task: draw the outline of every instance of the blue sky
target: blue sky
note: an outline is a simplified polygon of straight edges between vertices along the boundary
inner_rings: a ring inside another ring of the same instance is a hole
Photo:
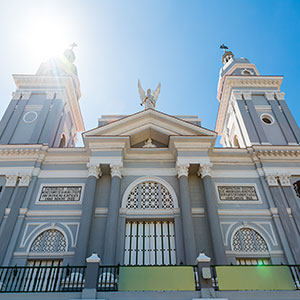
[[[2,115],[8,104],[15,88],[11,74],[34,74],[44,58],[42,51],[38,51],[40,46],[48,49],[56,42],[36,32],[37,28],[42,28],[44,20],[54,27],[62,28],[59,33],[64,33],[57,44],[64,50],[73,40],[79,45],[75,50],[77,58],[76,63],[80,77],[82,96],[80,103],[86,130],[97,126],[97,119],[103,114],[130,114],[141,110],[136,81],[140,79],[144,88],[155,88],[160,80],[162,87],[157,105],[157,109],[169,114],[197,114],[202,120],[202,126],[214,130],[218,107],[216,91],[222,53],[218,46],[223,43],[227,44],[237,57],[245,57],[255,64],[262,75],[284,75],[282,89],[286,94],[286,100],[299,125],[300,122],[299,96],[300,76],[300,1],[266,1],[205,1],[175,0],[145,1],[141,0],[115,1],[68,0],[34,1],[12,1],[0,2],[0,90],[1,94],[0,113]]]

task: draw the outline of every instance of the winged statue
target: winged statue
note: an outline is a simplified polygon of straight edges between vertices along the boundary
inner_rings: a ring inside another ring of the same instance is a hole
[[[158,86],[154,92],[152,94],[151,89],[148,89],[147,92],[147,96],[141,85],[140,80],[138,80],[138,89],[141,101],[142,101],[141,105],[144,105],[145,109],[146,109],[150,108],[155,109],[156,104],[160,91],[161,85],[159,82]]]

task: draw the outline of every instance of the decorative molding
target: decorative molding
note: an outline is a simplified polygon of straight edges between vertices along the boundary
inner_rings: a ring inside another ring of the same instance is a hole
[[[179,179],[181,176],[185,176],[188,177],[189,171],[189,164],[177,164],[176,167],[177,175]]]
[[[29,184],[31,179],[31,175],[27,174],[21,174],[20,177],[19,183],[19,187],[25,187],[29,186]]]
[[[29,99],[31,95],[31,91],[25,91],[27,92],[22,92],[22,99],[25,100],[29,100]]]
[[[258,151],[254,151],[254,152],[259,158],[282,157],[300,157],[300,150],[256,150]]]
[[[235,100],[243,100],[242,96],[242,92],[236,91],[235,90],[232,94],[232,99]]]
[[[93,176],[97,178],[97,179],[102,176],[102,172],[98,164],[93,164],[89,163],[87,164],[88,172],[88,177],[91,176]]]
[[[252,93],[250,92],[243,92],[243,96],[245,100],[251,100],[252,98]]]
[[[200,164],[199,170],[197,174],[199,174],[197,175],[202,177],[200,178],[204,178],[206,176],[210,176],[211,178],[212,174],[211,173],[213,165],[212,163],[209,163],[205,164]]]
[[[5,186],[8,187],[15,187],[17,183],[18,176],[16,175],[6,175],[6,182]]]
[[[122,178],[123,172],[123,166],[121,164],[117,165],[113,164],[110,164],[110,167],[111,177],[118,176],[116,177]]]
[[[265,92],[265,96],[267,99],[268,100],[275,100],[275,96],[274,92]]]
[[[291,186],[290,177],[292,177],[288,174],[279,174],[279,181],[282,187],[283,186]]]
[[[12,95],[12,100],[19,100],[21,97],[21,92],[13,92]]]
[[[284,92],[276,92],[276,96],[277,100],[286,100],[284,99],[285,93]]]
[[[51,100],[54,99],[55,95],[55,92],[51,91],[47,91],[46,94],[46,98],[47,100]]]
[[[278,182],[276,174],[267,174],[266,177],[265,176],[267,182],[269,186],[278,186]]]

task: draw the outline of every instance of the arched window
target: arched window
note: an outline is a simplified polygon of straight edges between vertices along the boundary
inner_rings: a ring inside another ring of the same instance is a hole
[[[174,201],[171,194],[165,186],[157,182],[151,181],[146,181],[139,184],[132,189],[127,198],[126,208],[131,209],[174,209]]]
[[[55,229],[49,229],[39,234],[33,242],[30,248],[30,252],[37,253],[52,253],[65,252],[66,250],[67,245],[66,240],[63,234],[59,231]]]
[[[238,265],[253,265],[268,264],[270,263],[269,256],[268,247],[266,242],[260,234],[254,230],[250,228],[242,228],[235,233],[233,237],[232,244],[232,250],[237,252],[241,252],[241,254],[247,254],[246,256],[242,257],[237,253],[236,261]]]
[[[233,250],[239,252],[239,251],[246,252],[268,252],[268,248],[266,243],[262,236],[254,230],[250,228],[242,228],[236,232],[233,238],[232,247]]]
[[[59,144],[59,148],[62,148],[66,146],[66,139],[65,134],[62,134],[61,139]]]

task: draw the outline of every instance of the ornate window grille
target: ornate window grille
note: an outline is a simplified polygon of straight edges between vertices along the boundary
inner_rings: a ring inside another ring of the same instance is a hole
[[[30,250],[30,252],[37,253],[54,253],[65,252],[67,244],[64,235],[59,231],[54,229],[50,229],[43,232],[39,235],[37,237],[32,244]]]
[[[170,209],[174,208],[174,201],[171,194],[166,187],[159,183],[151,181],[146,181],[135,186],[129,194],[127,200],[126,208],[131,209]]]
[[[239,252],[251,252],[249,253],[258,252],[268,252],[268,249],[267,244],[261,235],[254,230],[250,228],[242,228],[235,233],[233,238],[232,247],[233,250]]]

